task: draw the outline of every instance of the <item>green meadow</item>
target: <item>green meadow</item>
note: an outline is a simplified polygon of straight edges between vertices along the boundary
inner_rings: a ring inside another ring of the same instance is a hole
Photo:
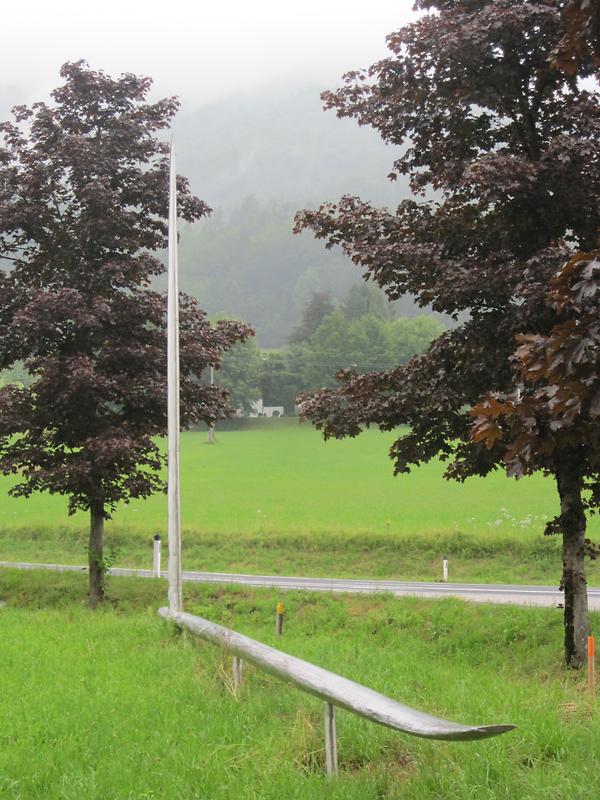
[[[338,718],[339,775],[325,778],[322,703],[246,665],[243,688],[235,694],[228,654],[168,625],[155,613],[166,601],[165,581],[109,577],[107,606],[94,614],[86,609],[86,575],[0,569],[0,692],[1,700],[0,797],[12,800],[298,800],[473,800],[580,800],[600,794],[596,757],[600,743],[600,722],[586,691],[586,675],[565,672],[561,665],[563,626],[561,610],[478,605],[453,600],[332,595],[185,584],[184,608],[363,683],[416,708],[465,723],[513,722],[518,730],[497,738],[473,743],[432,742],[405,736],[340,711]],[[450,557],[451,579],[557,582],[560,570],[559,541],[542,537],[543,521],[557,511],[553,485],[539,476],[515,483],[500,473],[461,485],[442,480],[443,465],[435,462],[395,479],[386,454],[393,437],[371,429],[355,440],[326,442],[312,428],[283,419],[247,429],[219,431],[216,445],[207,445],[204,432],[187,432],[182,438],[183,568],[259,572],[439,579],[442,553]],[[87,516],[67,518],[65,499],[43,495],[20,501],[4,495],[0,528],[0,559],[85,563]],[[119,508],[107,528],[108,548],[116,564],[150,566],[153,533],[166,531],[166,500],[160,496]],[[274,607],[283,598],[287,609],[283,638],[274,637]],[[600,615],[591,614],[593,629],[600,623]]]
[[[418,709],[466,723],[514,722],[518,730],[493,739],[463,744],[418,740],[339,711],[338,717],[339,776],[329,780],[324,775],[322,703],[246,664],[244,683],[237,697],[232,688],[230,659],[225,652],[177,631],[158,617],[155,610],[165,602],[163,582],[110,578],[111,604],[94,614],[85,609],[85,576],[1,570],[0,581],[2,647],[0,653],[2,716],[0,759],[0,797],[16,800],[275,800],[336,798],[345,800],[553,800],[594,798],[600,795],[597,755],[600,745],[600,718],[588,701],[585,674],[566,673],[560,666],[562,619],[557,609],[524,609],[412,598],[337,596],[289,593],[285,597],[287,613],[283,637],[274,637],[273,614],[278,596],[273,591],[186,586],[185,608],[368,685]]]
[[[292,419],[270,420],[245,429],[217,431],[217,444],[207,445],[205,431],[188,432],[182,435],[181,476],[184,567],[189,569],[226,570],[435,579],[440,576],[442,555],[451,558],[451,578],[471,580],[522,581],[558,581],[559,541],[542,537],[544,522],[559,511],[554,482],[538,475],[517,482],[498,472],[485,479],[472,478],[464,484],[443,480],[444,465],[436,461],[413,470],[410,474],[394,477],[387,453],[395,435],[371,429],[354,439],[324,442],[317,431]],[[40,494],[27,500],[11,498],[5,493],[15,478],[0,479],[0,559],[84,563],[88,518],[83,514],[67,517],[65,498]],[[163,494],[120,507],[106,527],[115,565],[149,566],[152,535],[166,532],[166,498]],[[591,532],[600,530],[596,520],[591,522]]]

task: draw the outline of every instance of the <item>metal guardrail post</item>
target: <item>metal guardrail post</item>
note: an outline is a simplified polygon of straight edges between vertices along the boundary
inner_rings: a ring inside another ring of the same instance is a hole
[[[337,758],[336,712],[335,706],[330,703],[325,703],[324,720],[325,732],[326,773],[328,776],[337,774],[338,765]]]
[[[237,656],[233,656],[232,663],[233,687],[236,695],[241,687],[243,679],[243,660]]]

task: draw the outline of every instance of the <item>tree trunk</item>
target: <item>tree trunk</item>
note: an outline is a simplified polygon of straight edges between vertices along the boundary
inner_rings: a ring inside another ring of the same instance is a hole
[[[104,511],[102,502],[90,505],[90,531],[88,551],[89,575],[89,607],[93,609],[105,599],[105,578],[104,555],[103,549],[104,545]]]
[[[562,585],[564,592],[564,625],[565,631],[564,644],[566,666],[573,668],[579,668],[585,663],[589,630],[587,587],[584,564],[586,521],[581,494],[582,485],[579,475],[568,463],[557,467],[556,476],[561,508],[561,524],[563,539],[563,568]]]

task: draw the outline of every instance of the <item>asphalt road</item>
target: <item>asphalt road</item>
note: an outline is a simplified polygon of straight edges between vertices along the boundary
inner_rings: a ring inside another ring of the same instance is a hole
[[[232,584],[262,587],[273,587],[285,590],[298,590],[361,593],[389,593],[399,596],[411,595],[438,599],[450,596],[478,602],[557,607],[563,602],[563,594],[556,587],[544,586],[415,582],[398,581],[315,578],[184,571],[182,575],[183,580],[205,583]],[[0,561],[0,567],[24,569],[44,569],[62,572],[69,571],[87,571],[85,566]],[[111,575],[132,576],[150,578],[154,577],[152,570],[119,568],[111,568]],[[600,588],[588,588],[588,602],[591,609],[600,610]],[[167,571],[161,571],[161,576],[166,579]]]

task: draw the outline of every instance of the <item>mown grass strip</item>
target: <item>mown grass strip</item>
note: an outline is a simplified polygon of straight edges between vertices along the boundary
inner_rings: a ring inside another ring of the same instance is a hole
[[[296,421],[272,420],[271,425],[254,429],[219,432],[217,445],[207,446],[205,432],[188,432],[182,436],[182,518],[184,526],[199,532],[221,534],[249,534],[267,537],[275,535],[373,535],[392,539],[406,535],[434,535],[459,532],[493,539],[498,533],[513,539],[540,534],[547,519],[559,511],[555,483],[538,475],[516,482],[499,471],[483,479],[473,478],[462,484],[442,479],[445,464],[435,461],[394,479],[387,452],[396,434],[370,430],[355,439],[323,442],[319,434],[308,425],[298,425]],[[38,494],[28,500],[5,497],[0,505],[0,529],[41,528],[52,525],[83,530],[88,522],[84,513],[67,519],[65,498]],[[149,537],[166,528],[166,499],[161,495],[118,508],[113,525],[116,530],[141,530]],[[0,478],[0,492],[8,490],[18,477]],[[592,519],[592,529],[600,530],[598,523]]]
[[[499,535],[483,538],[468,534],[406,535],[394,538],[380,535],[362,536],[356,534],[270,535],[247,534],[234,536],[183,529],[183,566],[190,570],[329,577],[369,578],[436,581],[442,578],[442,557],[447,554],[450,564],[450,581],[498,583],[531,583],[558,585],[561,566],[559,538],[542,537],[505,538]],[[78,564],[86,564],[87,532],[58,527],[15,531],[0,530],[0,560]],[[149,569],[152,565],[152,537],[140,529],[113,530],[107,535],[107,552],[113,555],[113,565]],[[598,585],[598,563],[588,562],[589,585]],[[163,564],[167,563],[167,542],[163,540]]]

